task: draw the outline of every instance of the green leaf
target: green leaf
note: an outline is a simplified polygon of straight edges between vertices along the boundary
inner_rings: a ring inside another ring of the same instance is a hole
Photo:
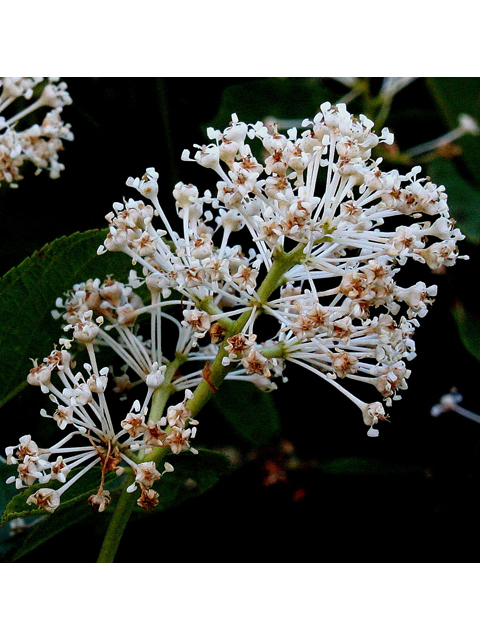
[[[319,109],[320,104],[328,100],[332,102],[336,97],[340,97],[342,88],[335,96],[332,91],[326,89],[318,78],[277,78],[257,79],[227,87],[223,93],[220,107],[212,125],[222,130],[227,126],[233,113],[237,114],[240,120],[249,123],[254,123],[269,116],[280,119],[303,119],[313,117]]]
[[[17,492],[13,484],[6,484],[6,479],[15,474],[13,468],[2,461],[0,464],[0,512],[3,512],[9,502]],[[9,526],[4,528],[0,528],[0,557],[4,557],[7,552],[11,549],[15,542],[14,538],[11,536],[11,532]]]
[[[257,446],[265,444],[281,431],[281,424],[278,412],[272,395],[261,391],[250,382],[225,381],[215,395],[212,401],[214,407],[231,426],[237,435],[250,444]]]
[[[471,186],[465,179],[461,177],[452,161],[447,159],[439,159],[429,164],[428,169],[430,177],[434,182],[445,186],[448,197],[448,203],[451,217],[457,221],[458,226],[465,235],[467,240],[473,243],[480,243],[480,191]]]
[[[39,523],[35,523],[24,532],[18,540],[14,540],[16,547],[14,551],[10,551],[7,556],[8,561],[14,562],[40,546],[44,543],[58,534],[92,515],[92,508],[85,500],[64,508],[61,512],[44,516]]]
[[[13,475],[15,475],[15,467],[8,465],[3,460],[0,464],[0,512],[3,512],[12,498],[17,494],[14,484],[6,484],[6,480]]]
[[[198,454],[194,455],[190,452],[185,452],[175,456],[168,456],[168,461],[174,466],[174,472],[163,475],[161,479],[154,487],[159,492],[159,503],[155,510],[164,510],[176,506],[189,499],[200,495],[214,486],[223,474],[228,471],[230,464],[229,460],[222,454],[207,450],[199,450]]]
[[[9,502],[4,512],[0,521],[0,526],[11,520],[19,517],[23,517],[35,514],[43,514],[46,512],[40,509],[34,504],[27,504],[26,499],[40,489],[47,488],[51,488],[55,490],[60,489],[62,485],[58,480],[53,480],[45,484],[40,485],[36,484],[16,494]],[[48,517],[53,518],[67,508],[83,499],[88,499],[88,497],[97,491],[101,480],[101,471],[99,467],[95,467],[80,478],[66,491],[65,496],[56,511]],[[116,476],[113,472],[106,475],[105,489],[108,489],[107,482],[116,487],[119,483]],[[73,471],[68,477],[68,481],[81,471],[80,468]]]
[[[392,464],[381,460],[355,457],[345,457],[332,460],[320,465],[321,470],[326,474],[333,475],[351,475],[374,476],[399,475],[417,473],[425,473],[421,467]]]
[[[42,359],[49,354],[61,336],[61,325],[51,317],[51,310],[55,308],[55,299],[71,289],[74,284],[96,277],[102,279],[111,274],[119,280],[127,279],[131,264],[127,256],[121,253],[108,253],[102,256],[96,255],[97,248],[103,241],[107,232],[103,230],[91,230],[58,239],[47,245],[7,273],[0,281],[0,406],[21,390],[26,383],[26,377],[31,367],[30,357]]]
[[[11,500],[2,519],[2,524],[18,517],[27,518],[32,515],[45,514],[43,520],[17,539],[17,548],[13,550],[6,549],[10,561],[15,561],[64,530],[78,523],[92,515],[93,511],[88,502],[88,497],[97,491],[100,480],[100,470],[94,468],[74,484],[66,494],[67,497],[53,514],[46,514],[43,510],[39,511],[35,505],[25,505],[26,498],[37,490],[39,486],[32,487],[17,495]],[[187,452],[174,456],[169,456],[169,461],[174,465],[174,472],[165,474],[154,488],[160,493],[159,504],[154,511],[161,511],[180,504],[189,499],[200,495],[215,485],[221,476],[228,471],[230,463],[224,455],[212,451],[200,450],[197,455]],[[111,513],[115,507],[115,500],[122,488],[123,477],[117,478],[114,473],[107,475],[105,489],[109,490],[113,499],[104,513]],[[61,485],[54,481],[41,486],[57,488]],[[136,516],[150,514],[136,507]],[[94,517],[103,517],[102,513]]]
[[[480,77],[445,77],[443,78],[427,78],[427,85],[449,127],[454,130],[458,125],[458,118],[460,114],[465,113],[471,116],[480,124]],[[467,135],[457,140],[463,151],[461,159],[467,167],[477,187],[480,188],[480,136]]]
[[[94,512],[88,501],[88,497],[97,492],[101,478],[101,473],[99,468],[93,468],[78,480],[66,493],[60,505],[53,514],[49,514],[43,510],[39,510],[36,505],[26,505],[26,499],[40,488],[38,484],[17,494],[8,504],[0,522],[2,526],[9,521],[19,518],[26,518],[27,530],[12,541],[11,546],[15,545],[16,549],[11,551],[7,557],[14,561],[36,548],[62,531],[91,516]],[[121,489],[123,479],[112,473],[106,476],[104,489],[110,492],[113,499]],[[40,487],[58,489],[62,485],[57,481],[52,481]],[[42,517],[39,523],[34,523],[32,527],[28,527],[29,521],[40,515]],[[114,507],[113,503],[104,511],[108,514]],[[73,472],[69,478],[74,476]]]
[[[463,305],[457,300],[452,310],[453,316],[456,322],[459,332],[460,337],[465,347],[471,355],[480,360],[480,316],[467,311]]]

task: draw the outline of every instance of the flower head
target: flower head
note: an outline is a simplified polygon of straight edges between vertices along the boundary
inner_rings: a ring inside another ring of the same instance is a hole
[[[130,255],[146,277],[162,280],[164,289],[176,289],[190,305],[183,313],[182,325],[191,327],[198,339],[210,335],[212,354],[222,353],[222,362],[231,378],[256,381],[282,374],[285,363],[292,362],[321,376],[349,395],[344,385],[349,379],[366,382],[380,392],[387,406],[400,397],[397,390],[405,389],[410,372],[404,365],[416,355],[412,335],[436,296],[436,286],[420,282],[400,287],[396,277],[408,260],[423,263],[434,269],[453,265],[459,256],[456,243],[464,237],[450,220],[445,189],[419,176],[420,166],[403,175],[396,170],[383,171],[374,151],[378,143],[392,144],[393,136],[386,128],[375,134],[374,123],[363,115],[354,118],[343,104],[324,103],[312,120],[303,120],[301,132],[293,127],[284,135],[273,125],[241,123],[235,114],[225,131],[208,129],[211,145],[198,147],[192,158],[186,150],[181,157],[214,170],[218,177],[215,194],[181,183],[175,186],[174,198],[182,232],[176,232],[158,200],[158,190],[143,188],[157,172],[149,168],[143,179],[129,179],[128,184],[147,197],[160,221],[160,232],[151,228],[153,217],[137,216],[137,224],[126,226],[126,209],[117,207],[107,218],[110,224],[109,243]],[[370,427],[382,418],[381,403],[358,401],[366,424]],[[136,246],[145,230],[156,239],[146,258]],[[261,313],[278,322],[269,335],[256,330]],[[258,138],[266,151],[263,162],[253,156],[248,140]],[[222,327],[218,339],[211,328]],[[244,242],[247,233],[252,241],[247,247]],[[243,245],[233,239],[240,232]],[[246,318],[241,327],[233,320]]]
[[[0,182],[6,182],[12,187],[17,187],[22,177],[21,168],[25,162],[31,162],[36,168],[36,173],[47,170],[51,178],[58,178],[64,167],[59,161],[58,154],[63,148],[63,141],[74,140],[69,125],[61,120],[61,113],[65,105],[69,105],[72,101],[67,91],[67,85],[56,78],[49,78],[45,83],[43,77],[29,78],[8,78],[0,78],[0,112],[6,115],[0,115]],[[43,111],[43,120],[38,124],[34,124],[23,131],[19,130],[18,123],[21,119],[38,109]],[[11,104],[22,103],[16,113],[12,112]],[[45,113],[44,108],[50,109]]]
[[[129,466],[135,478],[128,491],[141,490],[140,507],[154,507],[159,496],[152,486],[171,466],[159,472],[154,461],[143,459],[155,448],[177,454],[190,449],[196,430],[194,388],[206,396],[216,392],[223,379],[241,380],[271,391],[284,376],[285,367],[296,365],[313,373],[351,400],[359,408],[370,437],[379,434],[378,423],[387,419],[385,408],[400,398],[410,374],[406,364],[415,357],[414,331],[433,303],[437,288],[422,281],[399,285],[397,276],[409,260],[435,268],[453,265],[458,258],[456,243],[464,237],[450,220],[445,189],[419,176],[420,166],[402,176],[397,170],[382,171],[373,151],[379,143],[392,144],[393,138],[387,128],[377,135],[369,118],[351,116],[345,105],[324,103],[312,120],[303,120],[301,132],[293,127],[283,136],[274,125],[241,123],[235,114],[225,131],[208,130],[209,146],[197,146],[192,159],[187,151],[181,157],[213,170],[218,177],[214,193],[180,182],[175,187],[173,217],[166,215],[159,201],[158,172],[149,167],[142,178],[129,178],[127,184],[150,202],[132,199],[116,202],[107,217],[109,234],[98,252],[125,251],[134,266],[127,285],[109,278],[78,283],[70,293],[57,300],[56,316],[64,318],[69,336],[40,365],[35,361],[27,380],[41,389],[57,407],[52,418],[62,430],[72,429],[58,444],[42,450],[26,436],[6,453],[10,463],[18,466],[17,487],[58,479],[62,486],[53,493],[38,493],[30,500],[52,511],[63,493],[78,478],[96,464],[102,468],[102,483],[90,503],[101,511],[110,498],[103,488],[105,474]],[[97,367],[96,350],[110,349],[122,364],[115,388],[123,393],[140,392],[119,425],[112,419],[107,400],[110,369]],[[380,395],[380,400],[363,401],[349,390],[350,381],[365,383],[365,388]],[[90,361],[76,374],[69,348],[80,343]],[[248,140],[258,139],[266,152],[262,160],[254,158]],[[185,392],[184,401],[168,404],[167,399],[173,391]],[[141,286],[149,292],[145,301],[136,292]],[[163,414],[151,399],[161,397]],[[85,443],[73,447],[72,437]]]

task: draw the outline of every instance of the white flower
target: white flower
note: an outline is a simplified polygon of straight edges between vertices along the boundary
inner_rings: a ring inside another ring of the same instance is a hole
[[[42,508],[51,513],[52,513],[57,509],[60,504],[60,496],[58,492],[52,489],[45,488],[39,490],[35,493],[29,496],[26,501],[27,504],[33,504],[37,505],[39,509]]]
[[[186,326],[191,326],[194,330],[194,335],[199,338],[204,337],[207,332],[210,328],[211,324],[211,320],[210,315],[205,312],[196,309],[192,309],[183,311],[184,320],[182,321],[182,325]]]
[[[146,377],[145,381],[148,387],[154,389],[158,388],[163,383],[165,379],[165,375],[166,367],[165,365],[158,367],[158,363],[154,363],[151,371]]]
[[[88,499],[88,501],[94,509],[99,512],[103,512],[111,501],[111,497],[109,492],[102,489],[96,494],[91,495]]]
[[[18,475],[10,479],[21,488],[56,477],[63,482],[52,503],[42,502],[50,508],[75,480],[98,463],[102,471],[102,483],[90,502],[100,510],[108,504],[102,493],[105,474],[129,466],[136,472],[131,491],[141,484],[141,508],[154,508],[159,495],[150,488],[161,473],[142,457],[157,447],[169,447],[173,455],[192,448],[190,442],[196,433],[194,388],[214,393],[223,379],[244,380],[270,391],[278,380],[286,381],[284,368],[295,364],[318,376],[357,405],[372,437],[378,435],[377,423],[387,419],[385,410],[406,386],[410,373],[405,364],[415,357],[414,331],[434,300],[437,288],[422,282],[400,287],[396,276],[411,259],[436,269],[454,264],[458,257],[456,243],[463,238],[450,219],[445,189],[419,177],[420,166],[402,176],[397,170],[381,171],[381,159],[370,159],[377,143],[394,141],[387,129],[376,135],[371,119],[351,116],[344,104],[323,103],[312,121],[304,120],[301,135],[294,126],[283,136],[276,126],[241,123],[235,113],[229,126],[223,131],[209,130],[210,146],[196,146],[193,161],[217,172],[216,193],[203,192],[189,183],[177,183],[174,193],[176,225],[160,206],[156,169],[148,168],[142,178],[129,178],[127,183],[150,201],[116,201],[106,217],[110,231],[99,251],[124,251],[135,268],[127,285],[112,280],[80,282],[56,307],[74,336],[32,368],[27,379],[57,404],[53,418],[65,435],[56,445],[41,450],[25,436],[19,446],[7,449],[8,463],[18,466]],[[105,395],[110,371],[98,367],[96,351],[111,349],[122,361],[121,375],[116,377],[116,391],[140,393],[124,420],[113,420]],[[88,358],[87,376],[74,372],[68,348],[80,341]],[[351,381],[381,395],[382,401],[364,402],[348,390]],[[267,154],[262,161],[254,158],[246,137],[259,140]],[[8,84],[5,95],[31,91],[28,83]],[[9,156],[13,163],[21,150],[11,135]],[[174,390],[185,393],[183,401],[163,404]],[[163,414],[156,416],[154,396],[162,399]],[[84,445],[70,446],[72,437],[84,439]],[[139,297],[144,284],[149,300]]]
[[[454,387],[449,393],[442,396],[438,404],[434,405],[431,409],[431,416],[437,417],[443,413],[452,411],[468,419],[477,423],[480,423],[480,415],[462,407],[459,404],[463,399],[462,395],[458,393]]]
[[[380,420],[385,420],[385,411],[383,405],[379,402],[375,402],[366,405],[362,408],[363,418],[364,416],[364,421],[367,426],[372,426],[376,424]]]
[[[121,426],[132,438],[136,438],[139,435],[143,434],[147,429],[147,425],[145,421],[145,412],[138,413],[132,412],[128,413],[125,419],[121,421]],[[133,408],[139,409],[139,405],[135,403]]]
[[[58,456],[55,462],[50,466],[51,479],[55,479],[61,481],[59,482],[65,483],[68,474],[70,469],[64,461],[62,456]]]
[[[127,180],[127,185],[131,186],[139,191],[143,195],[149,198],[155,198],[158,192],[158,186],[157,182],[159,175],[153,167],[147,169],[144,175],[141,179],[129,177]]]
[[[158,504],[159,493],[151,489],[143,489],[140,497],[137,501],[137,503],[142,509],[146,510],[150,510],[155,508]]]
[[[142,495],[157,481],[166,473],[174,472],[173,466],[167,462],[164,463],[164,472],[159,472],[154,461],[150,461],[148,462],[144,462],[139,464],[134,467],[136,473],[134,482],[127,488],[127,493],[133,493],[136,489],[137,485],[139,485],[142,491]],[[153,494],[146,494],[157,499],[159,493],[155,493],[155,497]],[[138,503],[141,507],[146,509],[147,507],[141,504],[140,499]],[[157,505],[152,505],[147,508],[152,508]]]
[[[190,451],[195,454],[199,452],[191,446],[189,440],[195,437],[196,429],[194,426],[192,429],[188,428],[173,427],[171,432],[165,440],[165,444],[169,446],[173,454],[178,454],[184,451],[190,450]]]
[[[240,361],[245,368],[248,375],[255,374],[268,378],[271,376],[270,365],[268,359],[260,354],[256,349],[252,348],[248,353],[249,354]]]
[[[5,112],[0,117],[0,184],[5,181],[12,187],[18,187],[18,182],[22,179],[21,168],[25,162],[30,162],[37,167],[36,174],[46,169],[52,178],[58,178],[64,167],[58,160],[58,154],[63,148],[63,140],[73,140],[73,135],[70,130],[70,125],[65,125],[61,119],[61,112],[64,106],[72,103],[65,82],[58,82],[58,78],[49,78],[38,99],[16,112],[12,112],[12,106],[18,98],[31,101],[37,86],[45,79],[41,77],[36,78],[0,78],[0,113]],[[42,116],[43,120],[22,131],[18,123],[24,117],[39,109],[43,111],[45,107],[52,110]]]
[[[161,474],[156,468],[155,462],[147,462],[143,463],[140,463],[137,468],[137,473],[135,479],[136,483],[141,484],[148,488],[152,486],[155,481],[161,479]]]
[[[189,420],[193,424],[197,424],[196,421],[191,419],[191,412],[187,406],[187,402],[192,396],[191,391],[186,391],[185,398],[183,402],[168,407],[166,416],[166,420],[171,428],[183,429]]]

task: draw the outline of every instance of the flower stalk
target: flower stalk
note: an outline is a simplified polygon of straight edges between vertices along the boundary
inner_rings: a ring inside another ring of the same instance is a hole
[[[133,469],[129,469],[126,474],[126,480],[123,484],[124,488],[116,505],[109,526],[105,535],[97,563],[109,563],[113,561],[129,519],[137,501],[137,495],[133,492],[128,493],[126,489],[134,479]],[[172,380],[179,368],[187,359],[183,354],[176,354],[175,358],[167,367],[164,381],[161,386],[157,388],[153,394],[149,416],[149,420],[158,421],[162,416],[169,398],[176,390]],[[151,454],[141,457],[145,462],[154,461],[158,464],[168,452],[168,448],[158,448]]]
[[[111,563],[113,562],[122,537],[136,502],[137,498],[134,493],[127,493],[124,489],[121,493],[117,502],[104,538],[98,558],[97,563]],[[125,486],[134,479],[134,471],[128,470],[125,475]]]

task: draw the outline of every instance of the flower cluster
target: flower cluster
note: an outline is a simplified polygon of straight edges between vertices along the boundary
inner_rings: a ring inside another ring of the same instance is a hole
[[[106,393],[109,380],[109,367],[99,369],[94,344],[112,344],[116,340],[101,342],[104,331],[101,327],[103,316],[97,316],[97,322],[92,320],[93,312],[89,310],[80,314],[73,323],[63,328],[73,331],[73,340],[84,345],[89,359],[84,365],[85,372],[73,373],[75,366],[70,350],[72,339],[60,338],[61,349],[55,349],[39,366],[36,361],[27,378],[29,384],[40,387],[56,407],[51,416],[43,408],[40,415],[54,420],[59,429],[63,431],[69,427],[69,433],[53,446],[42,450],[28,435],[22,437],[19,444],[6,448],[7,464],[17,465],[17,476],[10,477],[7,482],[14,482],[18,489],[55,480],[62,482],[60,489],[41,488],[26,500],[52,512],[59,506],[62,494],[93,467],[100,464],[102,475],[101,482],[96,493],[89,497],[89,501],[96,510],[103,511],[110,502],[110,493],[104,489],[105,475],[111,471],[121,476],[126,465],[135,472],[135,482],[128,490],[133,491],[139,486],[142,492],[137,502],[146,510],[158,505],[158,494],[151,487],[164,473],[173,471],[173,466],[165,461],[162,474],[157,470],[155,461],[140,461],[157,446],[176,454],[186,450],[198,453],[190,444],[190,439],[195,437],[197,421],[192,419],[185,402],[193,395],[187,388],[184,401],[169,407],[166,416],[157,421],[147,418],[148,407],[154,392],[165,380],[166,366],[148,362],[146,351],[133,335],[120,333],[116,352],[125,359],[127,366],[135,362],[135,370],[140,370],[147,389],[142,405],[137,399],[118,426],[113,419],[108,405]],[[67,481],[67,476],[77,467],[75,474]],[[113,285],[103,285],[102,292]],[[190,384],[189,379],[184,388]]]
[[[129,492],[141,488],[140,506],[151,509],[159,498],[152,486],[162,475],[156,466],[159,451],[177,454],[188,449],[196,431],[196,413],[226,379],[248,381],[267,391],[275,389],[289,365],[298,365],[328,382],[360,408],[369,436],[378,436],[377,422],[387,418],[385,411],[406,387],[410,372],[406,364],[415,357],[414,331],[432,303],[437,288],[420,281],[407,287],[397,284],[397,275],[410,259],[436,269],[454,264],[458,256],[457,241],[463,238],[449,216],[445,189],[419,177],[419,166],[402,176],[397,170],[381,171],[381,158],[371,156],[376,145],[393,143],[393,135],[385,128],[378,136],[366,116],[353,117],[344,106],[324,103],[315,117],[283,135],[260,122],[246,125],[235,116],[224,132],[208,129],[211,144],[196,147],[193,157],[186,150],[181,157],[214,170],[217,176],[215,191],[202,193],[192,184],[178,183],[173,190],[177,219],[166,215],[159,201],[158,173],[150,167],[142,178],[129,178],[126,183],[144,197],[116,202],[107,217],[110,232],[98,252],[124,251],[133,261],[128,283],[94,280],[77,284],[66,297],[58,299],[55,315],[64,319],[71,337],[60,340],[61,348],[31,370],[28,382],[38,385],[58,406],[52,417],[62,430],[69,424],[74,431],[49,450],[40,450],[27,436],[7,453],[10,462],[18,465],[17,487],[56,478],[63,482],[71,468],[86,465],[59,490],[41,489],[28,500],[53,511],[70,482],[97,463],[104,473],[128,466],[136,473]],[[135,400],[128,415],[117,425],[110,416],[105,395],[110,369],[99,369],[95,351],[109,348],[122,363],[123,374],[115,377],[115,390],[123,396],[135,388],[146,388],[142,402]],[[69,350],[74,342],[83,344],[90,358],[83,373],[74,374]],[[362,401],[347,388],[351,380],[375,388],[382,401]],[[103,482],[90,502],[101,511],[109,502]],[[80,447],[65,447],[70,438],[83,436],[88,443]],[[172,392],[185,392],[183,401],[167,406]],[[64,388],[57,388],[50,378],[55,370]],[[264,150],[258,159],[251,150],[254,143]],[[173,468],[166,462],[163,473]]]
[[[51,178],[58,178],[65,166],[58,161],[58,154],[63,148],[63,141],[74,140],[70,125],[63,122],[61,116],[63,107],[72,103],[65,83],[56,78],[51,78],[45,83],[43,77],[20,78],[7,77],[0,79],[0,113],[11,111],[10,105],[17,105],[17,100],[22,103],[22,108],[8,117],[0,114],[0,182],[6,182],[12,187],[18,187],[18,183],[23,177],[20,172],[22,165],[26,162],[30,162],[37,168],[36,173],[47,170]],[[19,121],[38,109],[48,109],[40,124],[36,123],[21,131],[16,127]],[[38,89],[42,90],[37,98],[33,99]]]
[[[201,337],[215,324],[223,330],[223,364],[267,389],[272,387],[287,361],[295,363],[327,380],[357,404],[370,428],[386,415],[381,402],[366,403],[353,396],[338,380],[360,380],[377,388],[388,407],[406,386],[410,373],[405,364],[415,356],[414,331],[432,303],[437,288],[419,281],[406,288],[396,283],[397,274],[410,258],[435,270],[454,264],[458,256],[457,241],[464,238],[449,215],[445,189],[419,176],[420,166],[402,176],[397,170],[381,171],[381,158],[372,159],[372,151],[379,143],[392,144],[393,136],[385,127],[379,136],[373,130],[373,122],[364,116],[355,119],[341,103],[334,107],[325,102],[313,120],[304,120],[301,133],[294,127],[285,136],[259,122],[248,126],[233,115],[231,124],[223,131],[208,129],[211,144],[197,147],[192,159],[187,150],[182,157],[214,170],[218,176],[215,194],[208,191],[201,195],[195,185],[178,183],[173,193],[183,232],[174,231],[158,200],[157,172],[150,167],[143,177],[126,182],[152,203],[132,200],[114,204],[107,241],[98,251],[125,251],[142,268],[144,278],[158,281],[159,295],[166,297],[174,289],[193,305],[187,315]],[[257,319],[263,314],[277,320],[270,335],[257,340]],[[253,155],[249,140],[260,139],[265,154],[262,162]],[[240,239],[250,236],[249,249],[234,241],[235,233]],[[163,228],[154,228],[153,217],[159,216]],[[233,327],[242,329],[232,336]]]

